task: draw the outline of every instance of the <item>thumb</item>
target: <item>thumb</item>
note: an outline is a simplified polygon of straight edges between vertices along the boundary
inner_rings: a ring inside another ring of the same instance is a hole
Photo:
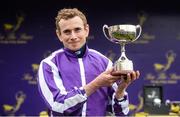
[[[115,70],[112,68],[110,68],[106,70],[105,73],[105,74],[109,74],[113,72],[111,71]]]

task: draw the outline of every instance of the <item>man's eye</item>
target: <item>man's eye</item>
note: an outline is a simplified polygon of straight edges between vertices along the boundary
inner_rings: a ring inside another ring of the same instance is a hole
[[[75,28],[75,32],[80,32],[81,30],[81,28]]]
[[[69,30],[64,30],[63,32],[66,34],[70,34],[72,32]]]

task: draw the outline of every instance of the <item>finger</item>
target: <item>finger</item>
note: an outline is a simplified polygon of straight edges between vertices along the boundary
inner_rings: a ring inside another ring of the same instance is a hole
[[[129,70],[121,70],[119,71],[112,71],[111,74],[112,75],[116,76],[121,75],[126,75],[128,73],[133,72]]]
[[[126,83],[130,83],[131,81],[131,76],[129,72],[127,75],[127,78]]]
[[[109,68],[106,72],[105,70],[105,74],[109,74],[112,73],[113,69],[114,68]]]
[[[122,79],[121,76],[112,76],[111,80],[112,79],[114,81],[116,81]]]
[[[140,77],[140,73],[137,69],[136,73],[136,77],[139,78]]]
[[[112,72],[111,75],[113,76],[126,77],[127,77],[127,73],[114,72]]]
[[[113,75],[115,74],[111,75],[116,79],[121,80],[127,80],[127,74],[119,74]]]
[[[138,78],[140,77],[140,72],[138,71],[137,70]]]
[[[127,74],[123,74],[116,76],[117,75],[112,75],[113,79],[118,80],[127,80]]]
[[[131,74],[131,80],[133,81],[137,78],[136,73],[134,70]]]

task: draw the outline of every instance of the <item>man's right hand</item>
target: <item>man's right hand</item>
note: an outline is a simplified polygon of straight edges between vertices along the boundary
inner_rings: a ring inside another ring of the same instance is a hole
[[[120,80],[120,76],[118,75],[112,75],[113,69],[114,68],[112,68],[108,70],[103,72],[92,81],[88,84],[84,86],[85,92],[86,90],[86,95],[88,96],[92,94],[94,92],[101,87],[107,87],[112,86],[112,84],[118,80]]]

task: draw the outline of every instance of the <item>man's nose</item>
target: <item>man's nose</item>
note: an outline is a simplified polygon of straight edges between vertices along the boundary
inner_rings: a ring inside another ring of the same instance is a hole
[[[76,33],[73,31],[71,33],[71,39],[76,39],[77,37]]]

